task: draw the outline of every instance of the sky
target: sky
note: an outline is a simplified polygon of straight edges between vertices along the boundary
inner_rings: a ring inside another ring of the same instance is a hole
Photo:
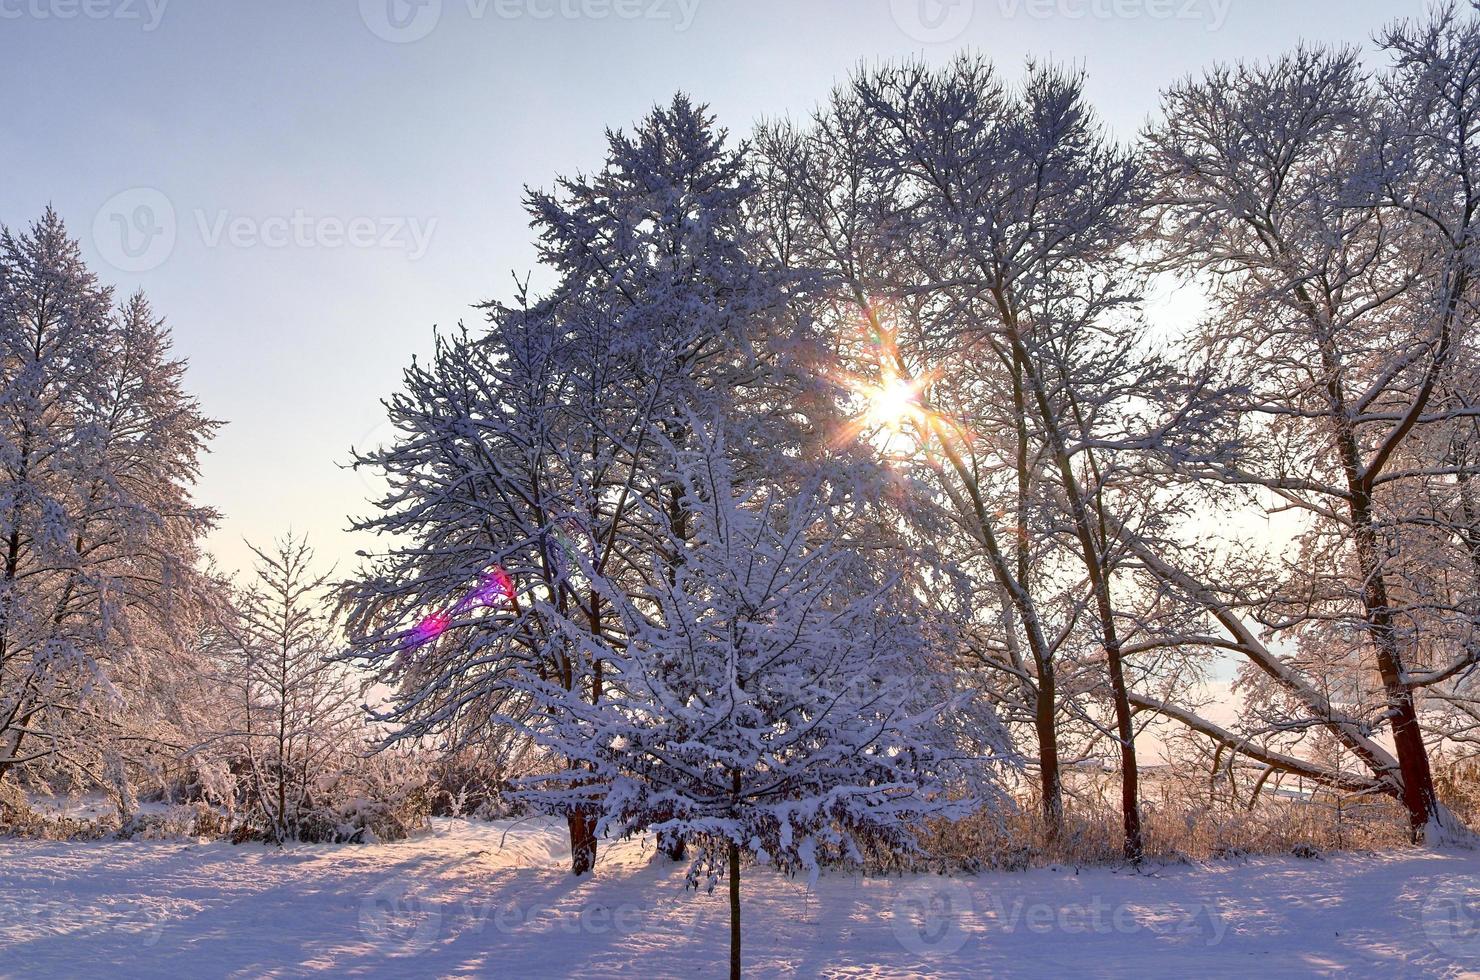
[[[506,297],[534,262],[522,190],[601,165],[605,129],[625,127],[680,89],[707,103],[737,138],[764,117],[803,116],[858,64],[917,57],[938,63],[965,49],[991,58],[1012,77],[1030,57],[1077,65],[1087,72],[1089,94],[1116,135],[1130,139],[1155,112],[1160,88],[1214,62],[1272,56],[1302,40],[1362,44],[1394,17],[1422,14],[1425,0],[254,0],[0,0],[0,223],[19,229],[53,204],[101,278],[125,294],[142,288],[173,328],[177,352],[189,360],[188,385],[211,417],[226,421],[205,464],[197,495],[224,515],[207,545],[228,571],[251,564],[245,542],[266,543],[290,530],[308,535],[323,562],[349,572],[366,541],[345,530],[375,486],[343,466],[352,449],[387,437],[381,404],[414,354],[430,349],[434,327],[477,322],[479,301]]]

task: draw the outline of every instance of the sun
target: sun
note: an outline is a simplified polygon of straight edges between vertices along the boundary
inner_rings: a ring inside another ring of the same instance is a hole
[[[920,412],[918,383],[887,371],[880,382],[867,385],[862,392],[866,399],[865,419],[872,425],[884,427],[897,431],[908,421],[916,417]]]
[[[860,342],[856,351],[857,363],[864,371],[842,369],[832,376],[848,393],[850,405],[855,414],[833,437],[840,446],[861,438],[884,445],[894,445],[893,435],[907,435],[915,450],[925,452],[938,417],[930,403],[930,393],[939,377],[934,371],[911,369],[897,346],[897,332],[886,325],[888,304],[872,301],[864,306]]]

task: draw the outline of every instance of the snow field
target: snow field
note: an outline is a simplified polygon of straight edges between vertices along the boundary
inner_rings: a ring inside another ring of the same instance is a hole
[[[0,842],[0,976],[69,977],[313,976],[708,977],[725,975],[729,924],[723,888],[712,894],[684,889],[684,867],[654,857],[649,841],[604,843],[595,876],[577,880],[567,873],[564,828],[551,820],[489,823],[438,819],[432,831],[408,842],[362,846],[235,847],[220,842]],[[1385,855],[1337,854],[1322,860],[1275,858],[1145,870],[1052,868],[957,877],[824,874],[815,887],[753,867],[743,879],[746,974],[762,977],[1203,976],[1480,976],[1480,854],[1409,851]]]

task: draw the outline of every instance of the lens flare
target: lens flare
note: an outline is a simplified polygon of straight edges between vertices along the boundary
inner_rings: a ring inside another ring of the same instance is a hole
[[[410,645],[417,646],[433,641],[442,635],[455,620],[476,607],[492,607],[502,600],[513,603],[515,596],[514,584],[507,572],[501,566],[495,566],[480,576],[477,585],[471,589],[451,608],[430,613],[423,617],[411,631],[409,637]]]
[[[429,642],[440,636],[448,627],[450,619],[446,613],[439,612],[429,614],[420,621],[413,632],[413,640],[418,644]]]

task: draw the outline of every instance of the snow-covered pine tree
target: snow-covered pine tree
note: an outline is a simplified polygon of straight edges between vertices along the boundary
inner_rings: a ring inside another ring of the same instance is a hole
[[[621,545],[643,547],[642,540],[683,541],[687,514],[677,502],[682,489],[665,478],[657,461],[661,444],[682,447],[689,438],[689,416],[695,413],[718,419],[735,434],[734,444],[756,449],[737,461],[739,479],[756,470],[775,477],[827,445],[838,400],[828,372],[817,369],[828,356],[808,317],[792,304],[809,279],[773,260],[757,242],[747,214],[758,193],[748,166],[748,144],[732,145],[707,108],[678,93],[667,105],[657,107],[629,133],[610,133],[606,163],[596,176],[561,180],[553,193],[531,193],[528,204],[541,242],[541,258],[563,277],[549,302],[565,322],[586,335],[574,349],[597,352],[606,380],[588,413],[610,430],[630,432],[631,471],[618,493],[632,505],[631,518],[658,521],[667,527],[623,529]],[[663,846],[676,860],[683,855],[683,840],[669,836]],[[676,549],[669,561],[683,561],[683,549]]]
[[[815,875],[828,860],[862,861],[868,841],[899,853],[912,847],[911,826],[926,816],[949,812],[943,779],[947,765],[937,724],[945,705],[930,682],[924,643],[907,613],[887,556],[857,548],[848,540],[851,503],[821,474],[797,493],[752,481],[739,485],[721,430],[693,420],[688,448],[665,447],[686,531],[652,553],[642,589],[625,592],[591,576],[621,619],[625,640],[617,650],[593,650],[585,662],[606,658],[606,696],[594,704],[533,673],[520,680],[541,710],[523,717],[532,736],[582,767],[526,786],[524,796],[542,807],[578,806],[601,812],[599,830],[620,836],[646,830],[695,842],[690,881],[729,879],[732,925],[731,972],[740,976],[740,857]],[[572,647],[590,642],[581,624],[554,616]]]
[[[606,383],[656,395],[652,424],[672,443],[682,445],[689,413],[723,414],[728,423],[752,432],[754,445],[792,444],[798,438],[795,399],[776,398],[778,387],[796,396],[799,381],[816,385],[819,380],[803,367],[812,339],[786,306],[798,275],[771,261],[754,242],[745,211],[758,191],[746,170],[747,144],[732,145],[707,108],[679,93],[667,105],[656,107],[631,131],[609,132],[605,164],[591,177],[561,178],[553,192],[531,192],[527,200],[542,262],[561,277],[544,306],[558,310],[566,328],[580,337],[574,349],[606,363]],[[634,406],[647,402],[619,389],[605,391],[604,405],[630,419]]]
[[[621,641],[621,624],[591,579],[570,574],[579,566],[605,582],[636,583],[653,548],[669,548],[669,564],[682,559],[686,514],[658,459],[662,444],[684,445],[689,413],[718,416],[750,446],[767,447],[746,464],[750,471],[784,472],[803,456],[795,447],[827,438],[827,378],[805,369],[818,347],[786,306],[791,274],[754,259],[743,208],[753,189],[745,179],[742,150],[730,149],[707,111],[681,96],[655,110],[630,133],[609,133],[607,162],[595,176],[561,180],[553,193],[532,193],[528,203],[544,260],[561,278],[547,299],[512,307],[488,303],[488,334],[440,339],[431,363],[406,371],[404,392],[386,403],[399,434],[391,445],[362,454],[356,462],[387,474],[393,487],[361,529],[400,538],[349,590],[354,651],[400,692],[387,717],[402,736],[452,733],[496,751],[512,746],[493,718],[520,718],[530,707],[505,681],[510,670],[531,666],[590,702],[602,698],[604,650]],[[594,815],[564,809],[571,826],[574,871],[588,870],[595,854]],[[574,648],[556,644],[544,620],[547,611],[585,625],[589,641]],[[468,605],[496,572],[509,587]]]

